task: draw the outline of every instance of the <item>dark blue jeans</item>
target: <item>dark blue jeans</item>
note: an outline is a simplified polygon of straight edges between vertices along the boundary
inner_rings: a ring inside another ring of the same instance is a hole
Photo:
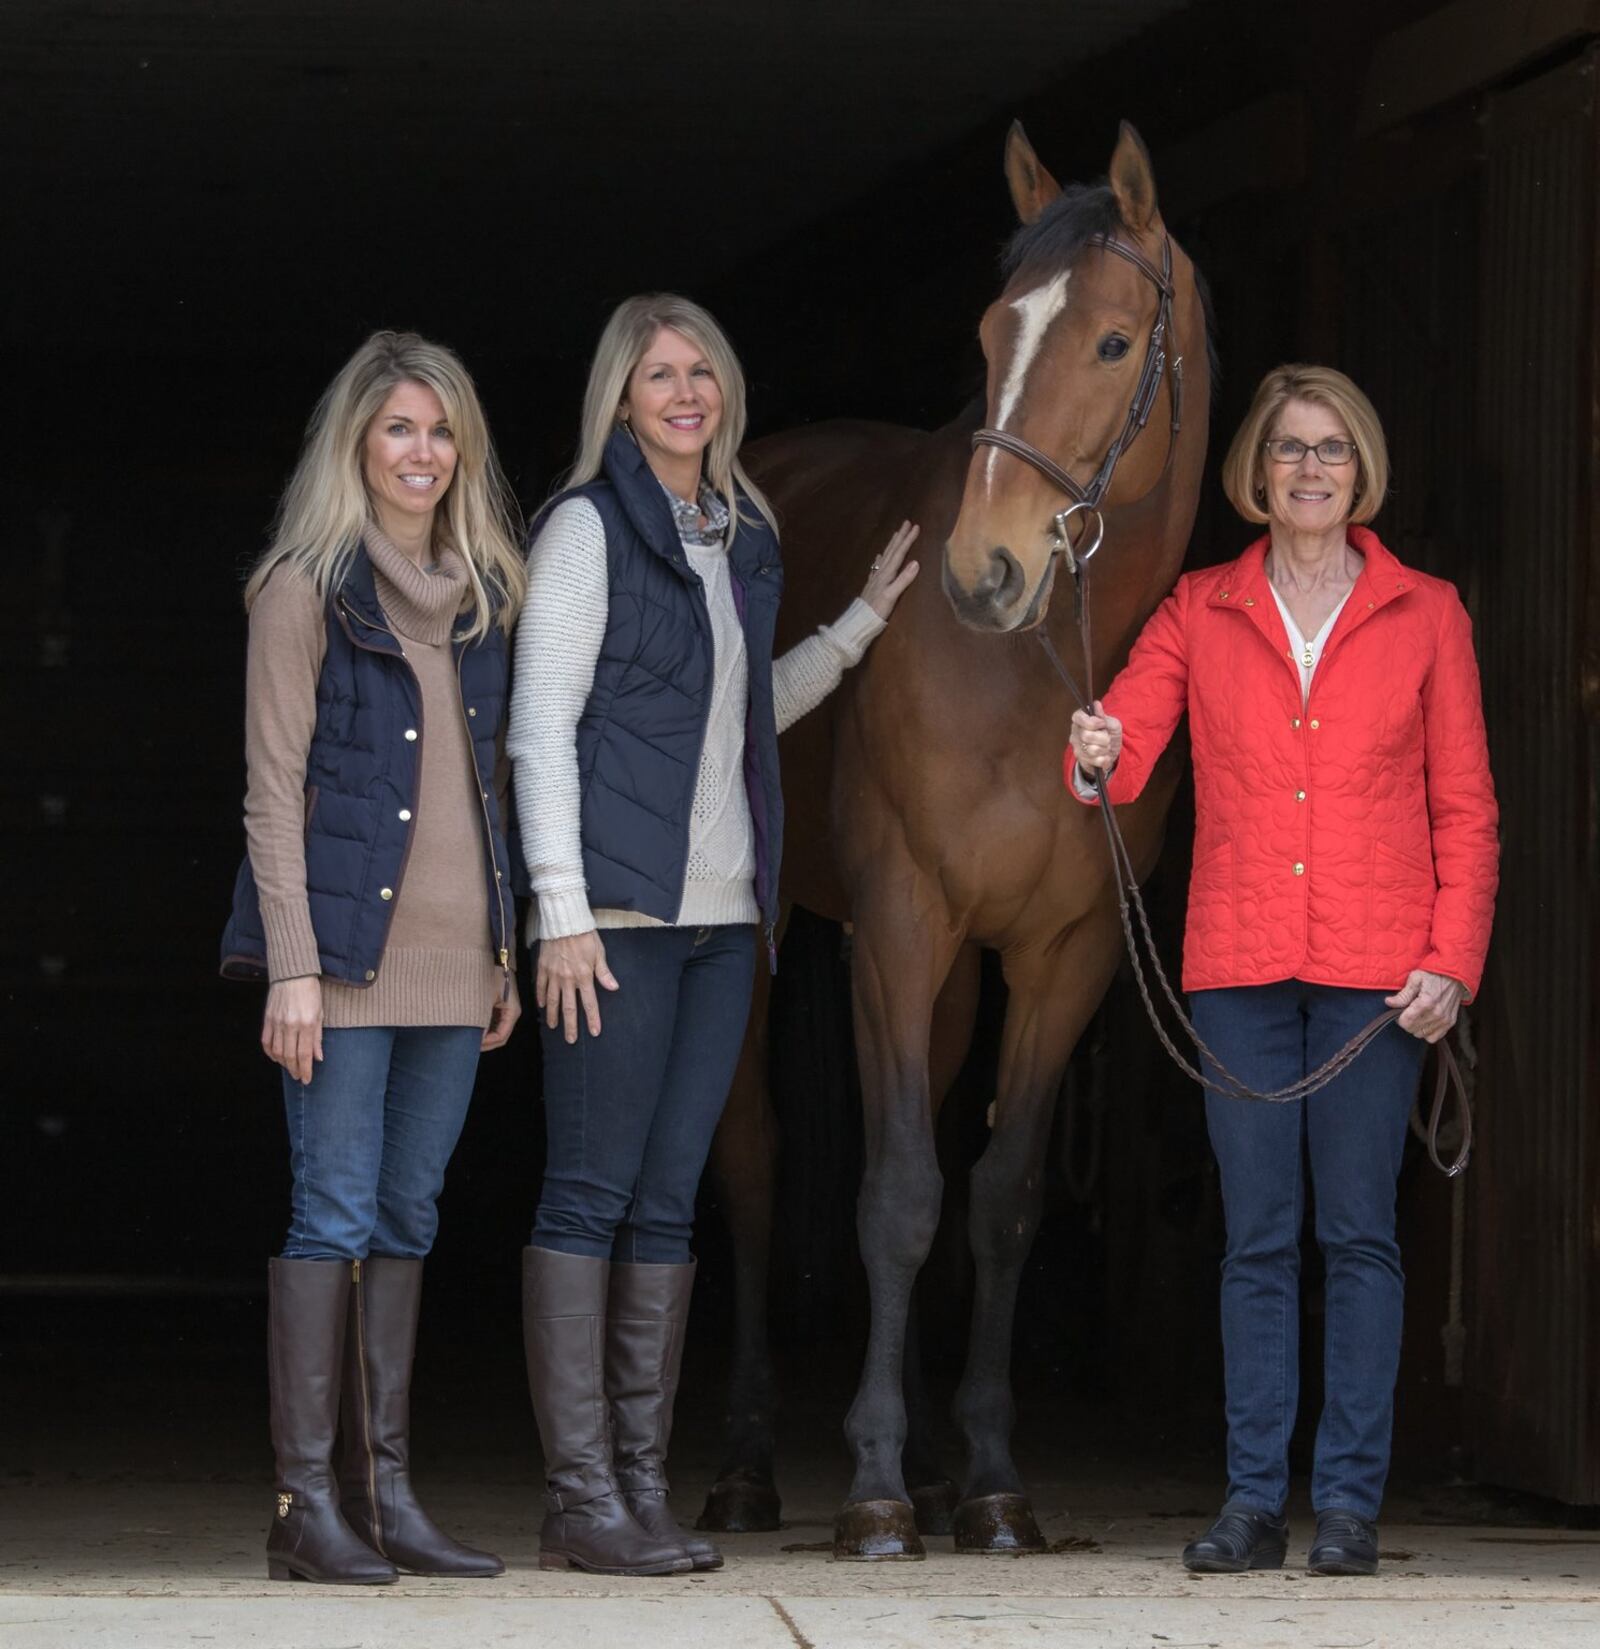
[[[1325,1260],[1325,1398],[1315,1443],[1312,1499],[1315,1510],[1344,1509],[1375,1520],[1386,1481],[1402,1327],[1403,1277],[1395,1230],[1395,1187],[1426,1044],[1391,1025],[1341,1076],[1305,1100],[1279,1104],[1206,1096],[1208,1127],[1221,1172],[1227,1232],[1221,1292],[1228,1434],[1229,1505],[1277,1515],[1288,1497],[1288,1445],[1297,1407],[1300,1243],[1305,1195],[1302,1161],[1308,1157],[1315,1203],[1315,1235]],[[1201,1036],[1239,1080],[1260,1091],[1281,1088],[1319,1066],[1384,1008],[1384,993],[1289,982],[1193,992],[1191,1014]]]
[[[291,1220],[284,1259],[361,1259],[370,1255],[420,1259],[430,1251],[437,1228],[436,1202],[470,1102],[483,1032],[473,1027],[362,1027],[324,1030],[324,1060],[314,1065],[311,1082],[303,1085],[285,1071],[283,1080],[293,1176]]]
[[[687,1263],[696,1192],[732,1080],[749,1015],[756,949],[754,926],[721,925],[707,928],[633,928],[603,932],[607,961],[621,988],[600,994],[601,1034],[591,1037],[581,1015],[575,1044],[540,1020],[548,1146],[547,1165],[532,1236],[534,1246],[572,1254],[642,1263]]]

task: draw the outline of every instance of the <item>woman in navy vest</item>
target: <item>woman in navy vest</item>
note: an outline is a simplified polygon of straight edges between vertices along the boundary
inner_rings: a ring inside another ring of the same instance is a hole
[[[720,1565],[720,1553],[676,1525],[667,1508],[664,1462],[694,1270],[689,1244],[695,1194],[743,1041],[758,950],[772,947],[782,836],[777,734],[825,697],[883,627],[918,568],[905,558],[917,528],[901,526],[848,611],[775,662],[771,653],[783,572],[771,509],[737,461],[745,426],[744,376],[724,333],[703,309],[679,297],[651,294],[622,303],[605,328],[588,378],[579,455],[564,492],[541,515],[529,558],[529,609],[518,631],[510,732],[522,842],[535,904],[530,917],[543,1048],[548,1160],[531,1243],[524,1253],[524,1324],[531,1393],[546,1459],[547,1513],[541,1532],[541,1566],[652,1575]]]
[[[271,1578],[372,1584],[395,1580],[398,1570],[465,1577],[501,1574],[501,1560],[450,1540],[422,1512],[409,1483],[409,1388],[424,1259],[436,1234],[436,1200],[469,1103],[480,1051],[503,1045],[518,1014],[506,851],[496,777],[507,693],[508,637],[526,586],[507,499],[473,383],[455,355],[412,334],[376,333],[341,370],[318,405],[268,547],[245,587],[250,626],[246,700],[247,850],[222,951],[225,975],[269,980],[261,1042],[282,1070],[293,1178],[290,1227],[282,1256],[269,1262],[271,1420],[279,1493],[267,1553]]]

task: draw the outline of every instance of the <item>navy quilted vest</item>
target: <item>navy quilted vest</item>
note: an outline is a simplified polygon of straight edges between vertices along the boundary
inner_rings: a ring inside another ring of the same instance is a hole
[[[603,477],[560,496],[540,516],[567,497],[584,496],[598,510],[605,528],[608,568],[608,619],[593,686],[575,735],[581,787],[581,837],[589,903],[595,908],[631,909],[671,923],[679,911],[686,877],[691,811],[714,682],[712,630],[703,589],[679,538],[668,501],[635,442],[620,432],[613,435],[604,454]],[[777,536],[747,501],[730,552],[731,581],[746,643],[749,678],[744,774],[755,839],[756,897],[769,931],[776,919],[783,824],[772,679],[773,639],[783,579]]]
[[[376,978],[393,912],[404,895],[404,873],[425,730],[418,684],[378,602],[371,563],[362,549],[328,603],[326,653],[317,687],[317,723],[308,755],[306,779],[306,869],[310,914],[324,974],[353,985],[367,985]],[[464,715],[468,720],[482,803],[490,935],[503,966],[514,942],[511,899],[502,877],[509,861],[495,790],[496,739],[506,710],[509,656],[504,633],[496,627],[481,644],[454,643]],[[266,978],[266,948],[255,881],[247,854],[236,878],[233,911],[222,940],[222,972],[227,978]]]

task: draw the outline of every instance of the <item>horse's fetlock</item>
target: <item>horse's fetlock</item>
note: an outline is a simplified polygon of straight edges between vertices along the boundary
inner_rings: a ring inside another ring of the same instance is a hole
[[[959,1387],[952,1404],[952,1417],[964,1438],[972,1445],[980,1441],[986,1444],[1000,1443],[1001,1447],[1011,1435],[1015,1418],[1015,1404],[1008,1385],[1003,1382],[983,1381]]]

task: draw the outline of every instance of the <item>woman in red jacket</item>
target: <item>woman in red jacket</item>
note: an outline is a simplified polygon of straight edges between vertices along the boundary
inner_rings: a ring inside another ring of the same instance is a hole
[[[1365,526],[1382,505],[1389,470],[1383,434],[1372,404],[1346,376],[1328,368],[1288,365],[1267,374],[1224,463],[1223,486],[1240,515],[1268,529],[1236,562],[1185,576],[1147,624],[1096,715],[1074,714],[1067,779],[1081,799],[1094,797],[1085,773],[1106,772],[1112,802],[1134,800],[1186,709],[1190,719],[1198,816],[1182,978],[1198,1033],[1235,1077],[1260,1092],[1286,1087],[1320,1065],[1387,1005],[1404,1012],[1343,1075],[1301,1102],[1264,1103],[1207,1094],[1208,1129],[1220,1167],[1228,1231],[1221,1290],[1227,1397],[1229,1494],[1220,1517],[1183,1555],[1187,1568],[1212,1572],[1281,1567],[1286,1553],[1287,1452],[1298,1395],[1299,1247],[1309,1160],[1317,1239],[1325,1260],[1325,1399],[1315,1444],[1312,1498],[1318,1525],[1307,1564],[1315,1573],[1372,1573],[1377,1567],[1376,1519],[1387,1473],[1404,1286],[1395,1232],[1395,1187],[1425,1043],[1442,1039],[1479,985],[1497,885],[1497,821],[1470,623],[1453,585],[1403,566]]]

